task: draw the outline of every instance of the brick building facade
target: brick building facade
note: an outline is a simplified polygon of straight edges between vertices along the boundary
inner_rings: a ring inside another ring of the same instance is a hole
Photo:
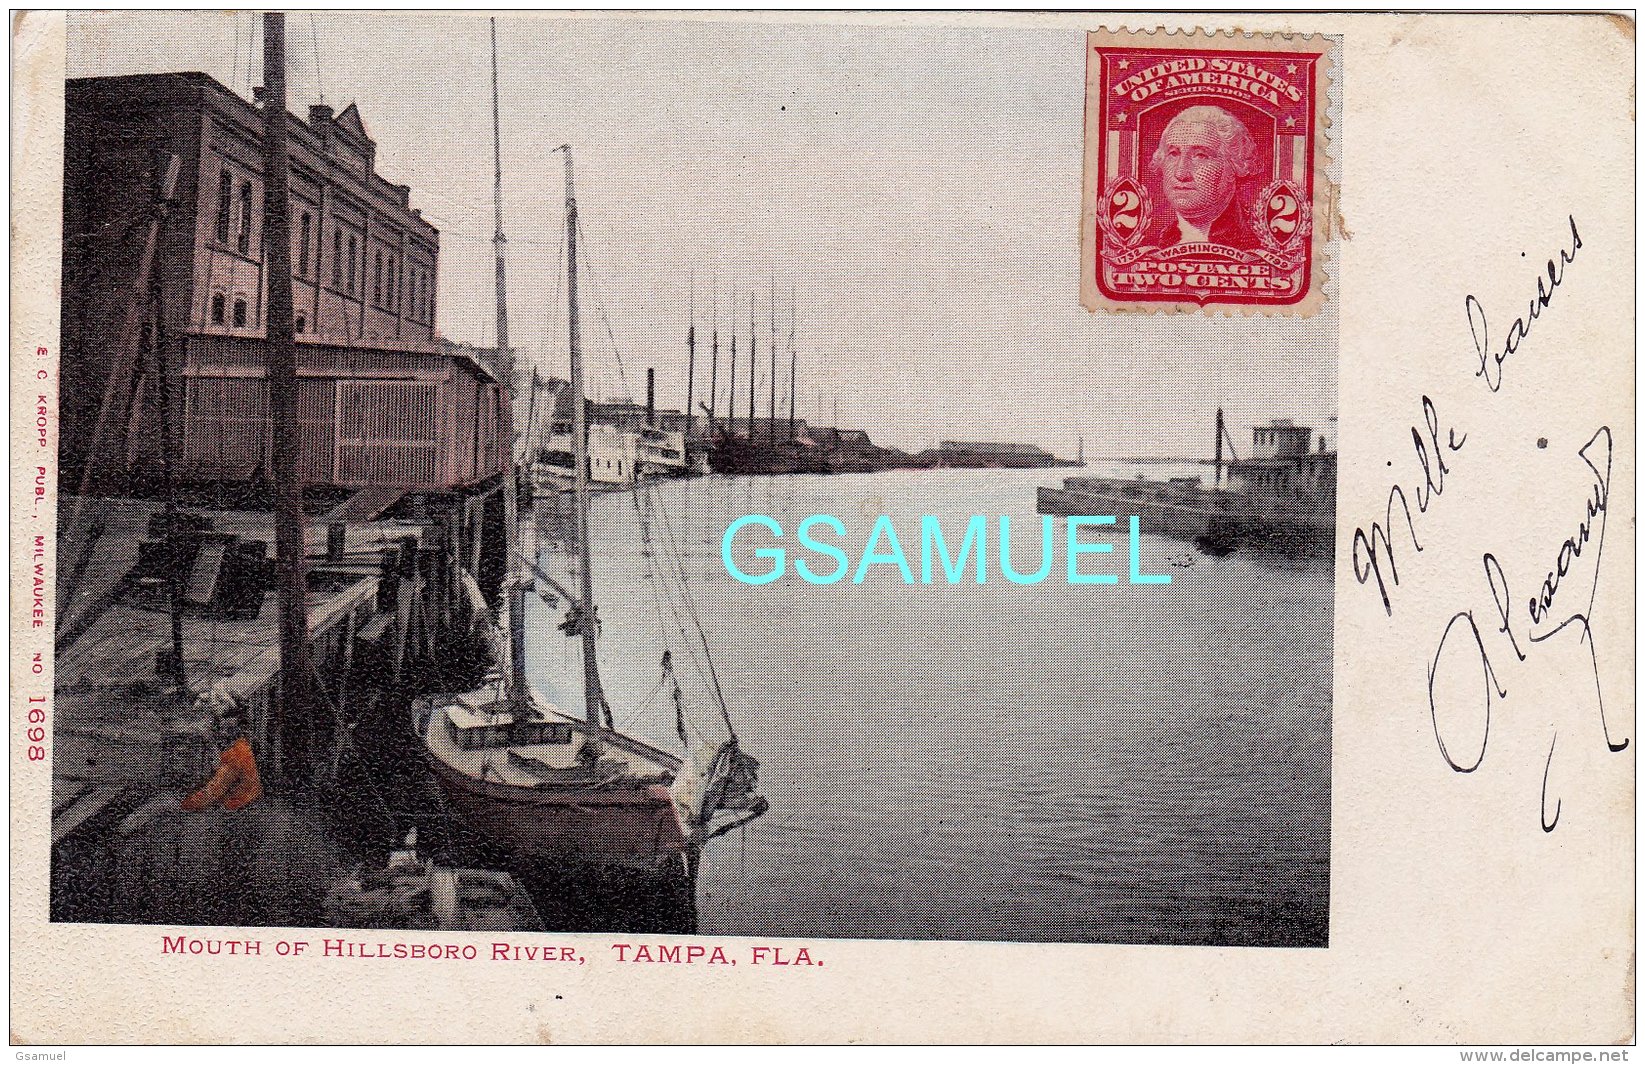
[[[170,155],[180,160],[179,179],[159,227],[147,306],[136,309],[138,354],[128,399],[112,414],[111,453],[94,457],[97,484],[115,487],[157,465],[168,421],[175,467],[185,480],[238,480],[266,473],[271,438],[265,377],[266,261],[263,247],[262,112],[204,73],[169,73],[69,80],[66,87],[61,461],[66,485],[77,485],[105,396],[104,383],[121,363],[123,323],[131,314],[142,248]],[[488,479],[504,468],[509,403],[492,372],[478,361],[442,350],[436,330],[439,233],[410,204],[410,190],[375,173],[375,145],[352,103],[338,114],[321,104],[289,122],[292,259],[303,477],[310,484],[455,488]],[[169,389],[171,419],[162,419],[162,378]]]

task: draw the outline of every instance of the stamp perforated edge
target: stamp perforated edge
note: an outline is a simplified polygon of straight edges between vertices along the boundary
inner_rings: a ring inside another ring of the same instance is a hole
[[[1337,35],[1218,30],[1133,29],[1100,27],[1086,32],[1084,60],[1085,78],[1080,248],[1080,303],[1088,312],[1128,314],[1190,314],[1208,317],[1308,317],[1317,314],[1327,299],[1327,251],[1337,231],[1340,187],[1330,176],[1332,129],[1329,114],[1331,95],[1337,86],[1342,39]],[[1282,306],[1211,301],[1119,301],[1102,294],[1090,265],[1095,262],[1098,237],[1095,201],[1097,176],[1102,166],[1102,137],[1092,135],[1096,114],[1093,55],[1098,47],[1134,47],[1140,44],[1160,45],[1162,37],[1171,46],[1258,51],[1289,51],[1321,55],[1320,78],[1313,105],[1314,137],[1312,162],[1314,182],[1312,245],[1308,290],[1300,301]]]

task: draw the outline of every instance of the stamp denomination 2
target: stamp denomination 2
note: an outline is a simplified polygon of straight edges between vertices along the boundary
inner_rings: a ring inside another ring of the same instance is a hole
[[[1315,214],[1323,189],[1327,41],[1319,38],[1169,37],[1100,31],[1088,35],[1082,303],[1091,310],[1238,310],[1310,314],[1323,298],[1318,267],[1324,231]]]

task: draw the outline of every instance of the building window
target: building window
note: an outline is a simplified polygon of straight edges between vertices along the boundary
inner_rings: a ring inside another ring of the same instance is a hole
[[[305,211],[301,216],[299,250],[297,264],[297,273],[299,277],[307,277],[311,230],[311,215]]]
[[[351,234],[348,243],[348,254],[346,280],[347,292],[351,295],[355,293],[355,283],[358,254],[358,247],[356,238]]]
[[[237,242],[238,251],[242,254],[249,254],[252,220],[252,185],[248,182],[243,182],[240,188],[240,215]]]
[[[374,261],[373,303],[381,307],[383,300],[383,260],[381,251],[375,252]]]
[[[294,331],[300,334],[306,332],[306,318],[304,314],[298,313],[295,318],[295,326]]]
[[[390,310],[395,309],[397,292],[395,284],[395,260],[391,253],[387,260],[386,272],[387,288],[387,298],[386,307]]]
[[[434,297],[431,286],[429,284],[429,277],[425,274],[423,279],[424,289],[424,307],[425,321],[431,323],[434,321]]]
[[[220,325],[224,323],[225,313],[225,298],[223,294],[219,293],[212,296],[211,303],[211,320],[213,324]]]
[[[232,207],[233,187],[232,174],[225,168],[221,173],[216,223],[216,239],[219,244],[226,245],[229,239],[230,219]]]
[[[333,288],[340,289],[342,285],[342,231],[338,228],[334,233],[334,242],[331,284]]]
[[[236,298],[233,309],[233,325],[237,328],[241,328],[245,327],[247,320],[247,306],[246,301],[242,298]]]

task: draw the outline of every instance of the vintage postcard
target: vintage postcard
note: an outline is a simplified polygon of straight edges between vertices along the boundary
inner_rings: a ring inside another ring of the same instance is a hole
[[[923,1042],[1620,1044],[1634,1039],[1634,24],[1602,16],[79,11],[12,18],[12,1036],[14,1043]]]

